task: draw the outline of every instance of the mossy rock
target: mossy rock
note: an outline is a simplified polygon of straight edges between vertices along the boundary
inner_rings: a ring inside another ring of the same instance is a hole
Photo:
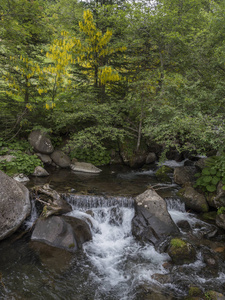
[[[210,211],[212,212],[207,212],[202,215],[202,218],[207,221],[215,221],[217,214],[217,212],[215,211]]]
[[[222,294],[215,291],[209,291],[205,293],[205,299],[214,300],[225,300],[225,296]]]
[[[189,289],[188,296],[193,297],[201,297],[203,296],[203,292],[202,291],[199,287],[195,286],[191,286]]]
[[[167,174],[172,173],[173,173],[173,169],[169,167],[164,165],[165,166],[160,167],[156,172],[155,174],[157,179],[162,182],[172,182],[172,181],[169,175]]]
[[[189,243],[179,238],[175,238],[170,241],[168,252],[168,253],[174,263],[179,265],[182,264],[188,264],[194,262],[196,258],[196,252],[193,246]]]

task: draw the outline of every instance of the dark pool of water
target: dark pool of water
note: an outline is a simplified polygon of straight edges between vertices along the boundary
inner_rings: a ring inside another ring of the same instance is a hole
[[[31,187],[35,185],[41,185],[47,183],[49,183],[52,188],[60,192],[77,192],[85,194],[89,193],[128,196],[135,196],[145,191],[150,186],[155,186],[159,183],[155,176],[156,165],[138,170],[132,170],[128,167],[120,165],[109,166],[101,167],[102,172],[98,174],[75,172],[68,169],[61,169],[49,168],[48,171],[51,175],[47,177],[31,177],[31,181],[27,185],[27,187]],[[159,185],[159,193],[168,190],[173,190],[169,182],[163,187]]]

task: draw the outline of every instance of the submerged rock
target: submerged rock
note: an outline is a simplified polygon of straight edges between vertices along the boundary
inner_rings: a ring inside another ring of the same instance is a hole
[[[90,229],[86,222],[80,219],[67,216],[53,216],[43,219],[38,219],[37,224],[36,222],[35,228],[31,237],[31,241],[41,242],[57,248],[61,248],[66,250],[70,252],[74,252],[79,249],[81,249],[83,243],[87,241],[91,240],[92,236],[91,235]]]
[[[9,236],[17,230],[21,225],[25,219],[30,213],[31,207],[28,189],[22,184],[18,182],[11,178],[1,171],[0,172],[0,230],[0,240],[1,240]]]
[[[70,165],[70,168],[74,171],[90,173],[100,173],[102,170],[94,166],[93,164],[84,162],[74,162],[74,163]]]
[[[135,237],[140,240],[146,242],[150,242],[156,245],[166,238],[165,237],[179,233],[179,231],[168,212],[166,202],[153,190],[149,189],[140,195],[135,198],[135,216],[132,222],[132,232]]]

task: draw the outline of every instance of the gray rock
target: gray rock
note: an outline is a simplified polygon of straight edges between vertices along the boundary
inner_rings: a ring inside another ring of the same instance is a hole
[[[223,190],[223,188],[224,184],[220,181],[217,186],[217,190],[216,195],[217,196],[213,197],[213,201],[216,208],[225,207],[225,190]]]
[[[199,159],[196,163],[195,161],[195,165],[200,171],[203,170],[204,167],[205,169],[206,163],[207,158],[203,158]]]
[[[90,240],[92,238],[89,226],[84,221],[80,219],[67,216],[53,216],[43,219],[38,219],[37,224],[36,222],[35,228],[31,237],[31,241],[37,241],[42,242],[51,246],[64,249],[70,252],[74,252],[82,247],[83,243]]]
[[[194,182],[196,178],[194,176],[197,172],[196,168],[195,167],[187,166],[184,166],[180,167],[176,167],[174,170],[174,182],[180,185],[184,185],[189,182]]]
[[[25,219],[30,213],[31,207],[29,196],[29,191],[25,186],[11,178],[1,171],[0,172],[0,230],[0,240],[1,240],[9,236],[17,230],[21,225]]]
[[[41,177],[49,176],[49,174],[45,169],[40,166],[37,166],[34,171],[32,175],[32,176]]]
[[[51,164],[52,162],[52,160],[50,156],[46,154],[38,153],[36,153],[36,154],[44,164]]]
[[[4,156],[0,156],[0,161],[6,160],[4,161],[9,162],[10,162],[14,159],[17,158],[13,155],[2,155]]]
[[[145,164],[146,160],[146,153],[138,153],[136,154],[131,158],[129,162],[129,166],[132,168],[140,168]]]
[[[225,230],[225,214],[218,214],[216,217],[216,222],[217,226]]]
[[[13,179],[19,182],[28,182],[29,180],[29,178],[25,175],[22,173],[18,174],[17,174],[13,176]]]
[[[187,185],[178,192],[178,195],[182,197],[185,204],[188,208],[192,209],[197,212],[207,212],[209,209],[209,207],[205,197],[201,194],[196,191],[192,186],[188,185]]]
[[[70,168],[74,171],[90,173],[100,173],[102,170],[96,167],[92,164],[90,163],[80,162],[76,162],[72,164],[71,163]]]
[[[135,198],[136,205],[135,210],[135,216],[132,221],[132,231],[134,236],[138,239],[145,242],[150,242],[156,245],[162,241],[167,236],[180,233],[177,227],[171,218],[167,210],[166,202],[153,190],[149,189],[140,195]]]
[[[150,154],[149,152],[146,158],[146,164],[149,164],[155,162],[157,159],[157,157],[155,153],[154,152],[150,152]]]
[[[71,162],[71,161],[68,155],[67,155],[63,152],[59,150],[54,151],[51,155],[51,158],[55,164],[62,168],[66,168],[70,166]]]
[[[28,138],[28,140],[31,145],[34,149],[36,151],[41,153],[48,154],[52,153],[54,150],[53,146],[50,139],[47,137],[47,133],[43,132],[40,130],[36,130],[32,132],[31,132]]]

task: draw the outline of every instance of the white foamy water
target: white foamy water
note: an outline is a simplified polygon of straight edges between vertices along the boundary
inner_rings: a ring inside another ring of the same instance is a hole
[[[176,167],[180,167],[185,165],[184,164],[187,159],[184,160],[180,162],[178,162],[174,160],[169,160],[162,162],[164,163],[159,163],[160,166],[165,165],[172,168]]]
[[[33,198],[31,201],[31,213],[28,219],[26,220],[25,220],[24,224],[26,228],[26,230],[30,229],[31,228],[38,217],[37,208],[36,210],[35,201]]]
[[[209,230],[213,228],[212,225],[209,224],[203,221],[198,219],[195,214],[187,212],[186,212],[185,208],[185,204],[179,199],[171,198],[170,199],[166,199],[167,207],[169,213],[174,222],[177,224],[181,221],[187,221],[190,226],[192,233],[192,234],[196,235],[201,234],[201,232],[206,233],[208,229]],[[184,233],[181,229],[179,230],[183,233]]]
[[[131,221],[134,216],[134,208],[121,207],[117,206],[111,207],[103,207],[91,209],[93,217],[85,213],[75,210],[68,215],[84,219],[88,218],[92,224],[92,231],[93,237],[91,241],[84,244],[83,248],[89,260],[94,267],[91,275],[92,280],[99,283],[99,287],[94,298],[98,299],[102,294],[106,294],[112,292],[119,295],[119,299],[124,300],[132,299],[131,292],[134,287],[144,282],[150,284],[159,284],[150,277],[156,273],[166,273],[166,271],[162,266],[163,262],[170,260],[169,256],[164,253],[159,253],[150,245],[141,246],[138,242],[136,242],[132,235]]]

